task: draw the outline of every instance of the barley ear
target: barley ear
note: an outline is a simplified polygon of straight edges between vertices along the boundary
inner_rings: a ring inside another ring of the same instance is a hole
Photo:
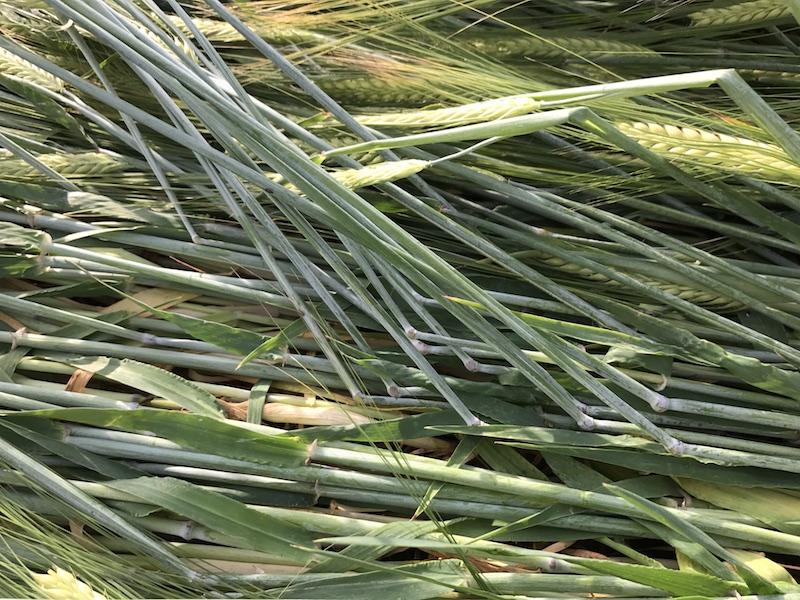
[[[410,159],[380,163],[367,166],[361,169],[345,169],[332,172],[332,176],[343,185],[351,189],[356,189],[394,181],[408,177],[421,171],[431,164],[427,161]]]
[[[41,592],[46,597],[55,600],[108,600],[105,596],[93,591],[87,584],[79,580],[72,574],[59,567],[55,567],[54,569],[50,569],[46,574],[34,574],[33,576]]]
[[[55,92],[59,92],[63,89],[64,85],[62,81],[49,73],[16,55],[4,49],[0,48],[0,75],[35,84]]]
[[[528,97],[522,96],[511,96],[487,101],[440,109],[388,113],[379,115],[370,115],[358,118],[359,122],[370,127],[449,127],[481,122],[492,121],[526,114],[539,110],[540,106],[539,102]]]
[[[699,27],[711,27],[715,26],[740,25],[748,23],[757,24],[761,22],[784,17],[790,15],[790,11],[786,3],[780,0],[754,0],[749,2],[745,2],[722,8],[709,8],[689,14],[692,21],[692,26]]]

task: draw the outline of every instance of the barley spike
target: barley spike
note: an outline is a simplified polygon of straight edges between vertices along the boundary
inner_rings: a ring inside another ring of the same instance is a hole
[[[721,8],[709,8],[689,14],[692,21],[692,26],[703,27],[730,25],[740,25],[744,23],[756,23],[791,16],[790,11],[786,3],[780,0],[755,0]]]
[[[86,153],[64,154],[56,153],[36,156],[38,160],[63,176],[75,178],[100,176],[118,172],[125,168],[125,164],[112,156],[103,153],[87,152]],[[20,159],[14,158],[0,158],[0,178],[15,179],[40,179],[45,176],[38,170]]]
[[[426,87],[424,92],[410,81],[402,79],[396,80],[388,80],[365,76],[345,79],[321,79],[317,82],[325,92],[339,99],[346,104],[356,104],[370,106],[393,105],[401,104],[408,105],[413,105],[434,100],[431,96],[430,89],[437,89],[433,83]]]
[[[357,189],[394,181],[408,177],[421,171],[430,165],[429,161],[409,159],[407,160],[389,161],[371,165],[358,169],[342,169],[329,172],[330,175],[340,183],[350,189]],[[291,184],[286,187],[296,192],[297,188]]]
[[[690,162],[711,165],[734,171],[783,177],[800,178],[800,166],[792,162],[788,155],[778,146],[731,135],[676,125],[637,122],[639,123],[616,123],[617,127],[624,133],[642,145],[657,153],[683,158]]]
[[[742,306],[740,303],[729,298],[709,291],[675,283],[665,281],[645,276],[638,273],[632,276],[648,285],[687,301],[721,311],[739,310]],[[535,250],[527,250],[524,255],[565,273],[569,273],[590,281],[604,284],[615,287],[622,287],[620,283],[590,269],[567,261],[559,257]]]
[[[485,122],[517,116],[535,111],[540,108],[540,103],[530,98],[523,96],[511,96],[487,101],[446,108],[408,112],[389,113],[359,117],[358,121],[365,125],[373,127],[450,127],[479,122]]]
[[[59,567],[55,567],[54,569],[50,569],[46,574],[33,574],[34,579],[45,597],[55,600],[108,600],[105,596],[93,591],[87,584],[79,580],[72,574]]]
[[[63,82],[51,74],[10,52],[0,48],[0,74],[16,79],[35,84],[52,91],[59,92],[64,88]]]
[[[655,54],[652,50],[642,46],[600,38],[566,38],[550,37],[544,39],[530,35],[504,35],[493,37],[482,36],[480,37],[464,36],[459,39],[466,44],[479,51],[494,57],[516,57],[529,56],[539,58],[567,58],[575,56],[594,57],[611,54]]]

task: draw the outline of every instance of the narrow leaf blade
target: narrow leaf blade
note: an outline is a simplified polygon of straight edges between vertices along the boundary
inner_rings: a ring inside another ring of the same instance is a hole
[[[145,502],[155,504],[214,530],[242,541],[243,546],[305,564],[309,561],[312,555],[308,551],[300,548],[314,548],[314,542],[309,532],[296,525],[289,524],[247,506],[238,501],[179,479],[152,477],[143,477],[106,483],[108,486],[136,496]]]
[[[163,397],[194,413],[217,419],[224,419],[224,413],[217,399],[209,393],[185,379],[155,366],[128,359],[120,359],[104,357],[81,357],[68,359],[70,365],[102,375],[112,380],[149,393]]]
[[[149,410],[77,409],[59,409],[25,412],[25,417],[38,417],[79,423],[101,427],[111,427],[144,433],[149,432],[194,450],[234,459],[278,466],[298,466],[304,463],[308,454],[308,445],[288,435],[268,435],[240,427],[224,421],[184,412]],[[1,418],[15,421],[15,414],[5,414]]]

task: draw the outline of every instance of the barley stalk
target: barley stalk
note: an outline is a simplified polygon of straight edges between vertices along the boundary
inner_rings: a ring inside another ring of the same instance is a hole
[[[528,97],[522,96],[512,96],[481,102],[446,108],[408,112],[389,113],[359,117],[358,121],[365,125],[373,127],[445,127],[462,125],[472,123],[490,121],[522,115],[539,110],[540,106],[539,102]]]
[[[755,23],[790,16],[790,11],[786,3],[780,0],[755,0],[721,8],[709,8],[689,14],[692,21],[692,26],[703,27],[729,25],[739,25],[745,23]]]
[[[52,91],[59,92],[63,89],[64,85],[59,79],[47,72],[22,59],[16,55],[4,49],[0,48],[0,74],[9,77],[38,85]]]
[[[125,164],[116,158],[105,153],[87,152],[85,153],[63,154],[56,153],[36,156],[38,160],[58,173],[66,177],[80,178],[85,177],[96,177],[119,172],[125,168]],[[0,159],[0,177],[12,179],[40,179],[44,176],[39,170],[19,159],[13,158]]]
[[[45,597],[55,600],[107,600],[105,596],[93,591],[87,584],[79,580],[72,574],[59,567],[55,567],[54,569],[50,569],[46,574],[32,574],[40,589],[39,592],[44,594]]]
[[[621,131],[642,145],[657,153],[672,156],[681,157],[690,162],[711,165],[734,171],[755,174],[763,174],[771,172],[774,176],[800,178],[800,166],[792,162],[788,155],[778,146],[731,135],[677,125],[636,122],[638,123],[616,123]]]

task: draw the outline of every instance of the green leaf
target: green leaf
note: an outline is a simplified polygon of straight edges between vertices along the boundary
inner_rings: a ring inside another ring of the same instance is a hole
[[[438,561],[423,561],[399,568],[327,578],[316,582],[303,583],[290,586],[280,592],[280,598],[300,600],[302,599],[329,600],[422,600],[438,597],[466,584],[466,577],[460,562],[455,560],[442,560]]]
[[[106,500],[105,503],[110,507],[129,516],[139,518],[149,516],[162,510],[160,507],[150,504],[146,504],[134,502],[115,500]]]
[[[800,24],[800,1],[796,0],[787,0],[786,4],[790,10],[790,11],[796,22]]]
[[[252,360],[279,348],[283,348],[289,345],[290,340],[308,330],[302,319],[297,319],[290,324],[273,337],[266,340],[248,354],[245,357],[239,364],[237,368],[239,368]]]
[[[244,356],[252,352],[267,341],[271,339],[251,331],[234,327],[229,325],[151,308],[148,311],[178,326],[182,330],[195,338],[218,346],[236,354]]]
[[[0,254],[0,277],[5,278],[22,278],[32,273],[38,272],[40,269],[39,259],[37,257],[27,256],[21,254],[7,255]]]
[[[394,545],[375,546],[355,545],[349,545],[326,560],[310,568],[307,572],[314,573],[329,573],[356,570],[360,571],[369,570],[369,567],[354,565],[353,559],[361,561],[376,560],[395,548]],[[412,538],[438,532],[444,527],[450,527],[454,522],[441,523],[436,521],[406,521],[402,520],[387,523],[371,531],[365,535],[373,537],[383,538],[396,536]]]
[[[293,525],[249,507],[238,501],[182,480],[172,478],[142,477],[106,483],[109,487],[134,495],[145,502],[155,504],[216,531],[239,540],[244,547],[264,552],[305,565],[313,556],[308,549],[314,549],[314,541],[309,532],[299,526]]]
[[[0,381],[7,383],[13,383],[13,379],[11,377],[16,370],[20,361],[26,356],[30,349],[22,347],[14,349],[0,355]]]
[[[633,369],[640,369],[659,374],[668,377],[671,373],[672,369],[673,357],[667,356],[644,353],[634,350],[621,347],[613,347],[604,355],[603,361],[612,364],[616,364],[624,368]]]
[[[745,590],[741,583],[732,583],[706,574],[681,572],[676,570],[617,562],[609,560],[585,559],[559,554],[521,549],[513,549],[507,546],[489,545],[483,542],[461,544],[422,538],[378,538],[370,536],[343,536],[341,537],[328,537],[317,540],[321,544],[341,544],[370,546],[391,545],[398,548],[409,547],[446,551],[473,550],[480,555],[492,556],[501,560],[505,557],[512,556],[514,561],[529,556],[556,558],[602,573],[615,576],[630,581],[657,588],[678,596],[699,594],[714,597],[726,596],[732,590]],[[508,550],[512,550],[510,555],[504,554]]]
[[[144,433],[149,432],[189,448],[202,452],[233,459],[278,466],[299,466],[306,460],[309,450],[307,445],[288,435],[268,435],[240,427],[224,421],[184,412],[145,409],[133,410],[68,408],[25,412],[25,417],[45,418],[104,427],[111,427]],[[0,416],[0,418],[14,421],[17,417],[13,412]]]
[[[52,423],[41,419],[25,419],[25,412],[19,416],[15,416],[14,421],[0,418],[0,427],[8,429],[58,456],[110,478],[130,478],[142,476],[144,472],[116,461],[95,454],[64,442],[59,439],[63,437],[63,431]]]
[[[167,565],[174,571],[190,578],[196,577],[195,573],[170,552],[166,546],[141,531],[97,500],[79,489],[65,479],[4,440],[0,437],[0,459],[9,466],[20,471],[38,486],[76,510],[83,520],[99,524],[116,533],[143,553],[153,558],[160,564]]]
[[[481,441],[479,437],[465,436],[459,440],[455,449],[450,455],[445,463],[447,467],[451,467],[460,468],[469,460],[477,448]],[[446,484],[440,481],[435,481],[430,483],[424,495],[419,501],[419,503],[412,518],[416,518],[425,513],[429,508],[431,503]]]
[[[381,377],[385,377],[405,386],[420,386],[432,390],[436,389],[430,379],[420,370],[387,360],[373,359],[360,359],[351,361]],[[507,387],[495,384],[483,382],[477,382],[459,378],[445,376],[444,380],[455,392],[472,393],[482,398],[488,394],[500,398],[508,398],[509,392]]]
[[[1,222],[0,227],[0,257],[6,253],[6,248],[17,252],[34,253],[38,254],[49,236],[45,232],[33,229],[25,228],[18,225],[7,222]]]
[[[606,345],[636,352],[641,352],[649,354],[664,354],[670,356],[683,356],[680,347],[674,347],[664,344],[652,342],[644,338],[634,336],[624,333],[541,316],[517,311],[511,311],[521,320],[535,329],[586,342]],[[483,311],[487,310],[478,303],[454,297],[447,297],[447,299]]]
[[[595,297],[593,302],[653,338],[683,349],[683,355],[704,362],[719,366],[753,386],[787,396],[800,401],[800,374],[763,363],[755,358],[734,354],[714,343],[696,336],[687,330],[642,312],[634,310],[621,304],[608,301]]]
[[[585,512],[584,509],[572,506],[560,504],[554,504],[534,513],[510,523],[502,525],[477,537],[476,541],[488,540],[515,532],[533,528],[538,528],[547,523],[554,520]]]
[[[658,537],[674,548],[679,559],[680,570],[684,571],[701,572],[716,576],[728,581],[740,580],[727,566],[722,563],[706,548],[701,544],[692,540],[678,532],[671,529],[661,524],[643,520],[636,520],[642,525],[646,527]],[[695,568],[688,569],[684,567],[687,563],[691,563]],[[681,566],[681,557],[684,561],[684,566]]]
[[[777,341],[788,344],[789,342],[789,337],[785,328],[781,323],[761,313],[747,310],[742,310],[737,315],[742,324],[754,330],[764,334]]]
[[[149,305],[119,290],[114,291],[151,313],[178,326],[181,330],[195,338],[218,346],[224,349],[239,355],[246,355],[252,352],[267,340],[271,339],[251,331],[238,328],[222,323],[202,319],[162,310]]]
[[[529,460],[521,455],[519,451],[511,447],[494,443],[493,441],[484,439],[478,447],[477,452],[478,456],[491,468],[496,471],[545,481],[549,478],[541,471]]]
[[[26,182],[18,182],[7,180],[0,180],[0,195],[10,198],[17,198],[23,201],[33,204],[38,208],[48,208],[62,203],[66,203],[68,192],[62,188],[45,186]]]
[[[218,419],[224,419],[223,410],[215,397],[198,386],[179,376],[154,366],[129,359],[120,359],[104,357],[79,357],[66,359],[70,365],[101,375],[109,379],[169,400],[194,413]]]
[[[746,514],[765,523],[778,530],[796,535],[800,534],[800,527],[796,522],[800,513],[800,498],[774,489],[754,488],[749,489],[730,485],[713,484],[683,477],[678,479],[679,485],[691,495],[721,508],[735,511]],[[784,482],[776,481],[775,486],[781,486]]]
[[[247,406],[247,423],[261,424],[263,419],[263,410],[267,400],[269,389],[272,381],[261,379],[252,386],[249,396]]]
[[[70,299],[106,296],[108,291],[106,286],[97,281],[82,281],[79,282],[28,291],[17,295],[18,299],[60,298],[66,298]]]
[[[728,552],[767,580],[775,584],[782,591],[790,591],[797,592],[797,585],[794,579],[787,569],[781,565],[771,560],[762,554],[745,550],[728,548]]]
[[[603,486],[609,479],[590,467],[570,457],[550,452],[542,453],[550,469],[568,486],[578,489],[605,492]],[[553,520],[585,512],[585,509],[562,504],[554,504],[519,520],[504,525],[483,535],[478,539],[488,539],[533,527],[538,527]],[[645,476],[622,481],[617,484],[654,497],[661,497],[675,491],[676,485],[668,478],[657,476]]]
[[[74,136],[80,139],[92,142],[78,121],[73,117],[59,104],[43,92],[20,79],[0,75],[0,84],[15,93],[27,99],[34,105],[35,109],[50,120],[63,127]]]
[[[498,442],[517,447],[559,453],[618,466],[629,469],[634,464],[637,471],[677,477],[683,476],[721,484],[733,484],[745,487],[774,487],[776,479],[776,471],[753,467],[740,467],[732,468],[710,463],[703,463],[690,457],[652,454],[648,452],[631,451],[603,448],[584,448],[544,443],[506,442]],[[781,472],[781,487],[800,491],[800,478],[791,473]]]
[[[739,584],[735,584],[706,574],[680,571],[669,569],[648,567],[643,565],[626,564],[609,560],[590,560],[565,557],[565,561],[586,567],[595,571],[664,590],[675,596],[699,595],[713,597],[718,597],[727,595],[733,590],[744,587]]]
[[[571,457],[554,453],[543,452],[543,456],[547,464],[556,476],[566,485],[573,488],[587,490],[598,490],[604,484],[612,481],[594,469]]]
[[[48,237],[46,233],[33,229],[28,229],[12,223],[2,222],[0,226],[0,277],[7,277],[16,278],[23,277],[30,271],[41,271],[41,261],[39,256]]]
[[[666,454],[664,447],[643,437],[624,434],[618,435],[590,433],[541,427],[513,426],[501,425],[461,426],[431,426],[430,429],[451,433],[483,436],[520,441],[541,442],[543,447],[558,446],[607,448],[621,448],[642,450],[659,454]]]
[[[752,593],[757,594],[776,594],[780,591],[770,582],[763,578],[735,556],[730,553],[707,534],[672,511],[621,487],[610,485],[605,485],[606,489],[637,507],[654,520],[677,533],[682,537],[704,548],[715,555],[735,565],[739,574],[746,582]],[[708,569],[709,562],[700,563]],[[696,552],[695,556],[700,556]]]
[[[461,423],[464,422],[453,409],[446,409],[440,411],[357,425],[317,426],[297,431],[292,433],[298,438],[310,442],[316,439],[322,441],[341,440],[371,442],[390,442],[431,436],[430,427]]]

